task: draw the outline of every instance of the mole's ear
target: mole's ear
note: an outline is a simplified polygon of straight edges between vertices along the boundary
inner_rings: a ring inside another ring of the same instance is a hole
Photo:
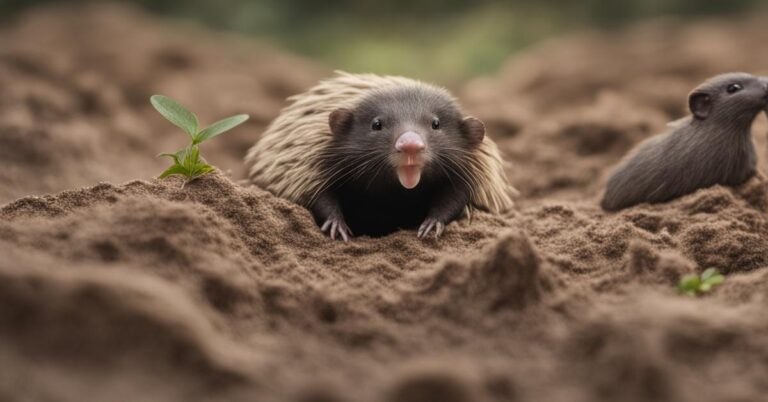
[[[711,111],[712,107],[712,97],[708,94],[704,92],[694,92],[689,95],[689,106],[690,110],[695,117],[699,119],[706,119],[709,115]]]
[[[462,134],[470,141],[470,145],[474,146],[479,145],[482,141],[484,137],[485,133],[485,127],[484,123],[480,120],[476,118],[472,117],[467,117],[460,123]]]
[[[351,110],[344,108],[339,108],[330,113],[329,118],[329,126],[332,133],[337,136],[343,135],[347,133],[351,127],[354,119],[354,116]]]

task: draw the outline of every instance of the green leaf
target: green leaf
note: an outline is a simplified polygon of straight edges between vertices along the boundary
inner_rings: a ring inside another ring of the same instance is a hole
[[[201,176],[215,171],[214,167],[206,163],[199,155],[199,146],[192,144],[174,153],[163,153],[157,156],[166,156],[174,159],[175,164],[162,173],[158,178],[164,178],[170,175],[178,174],[187,177],[189,181]]]
[[[197,135],[193,136],[193,142],[198,144],[227,131],[243,123],[248,120],[249,116],[245,114],[238,115],[229,117],[216,122],[199,132]]]
[[[177,164],[174,164],[174,165],[165,170],[158,178],[162,179],[167,177],[171,175],[182,175],[187,176],[188,174],[187,170],[183,167]]]
[[[150,99],[152,105],[160,114],[172,123],[186,132],[194,139],[197,134],[199,125],[197,117],[183,106],[177,102],[167,97],[160,95],[153,95]]]
[[[239,125],[248,120],[249,116],[244,114],[229,117],[216,122],[198,133],[199,123],[194,114],[172,99],[159,95],[155,95],[151,97],[151,104],[167,119],[188,133],[192,139],[192,143],[186,147],[173,153],[162,153],[157,156],[169,157],[174,160],[174,164],[161,174],[160,179],[175,174],[186,176],[185,184],[201,176],[215,171],[214,167],[208,164],[200,155],[199,143],[221,134]]]
[[[718,272],[716,268],[707,268],[701,275],[701,279],[704,281],[717,274],[718,274]]]
[[[724,276],[718,273],[717,269],[713,268],[709,268],[703,272],[698,276],[694,274],[689,274],[682,277],[678,284],[678,288],[681,293],[691,296],[696,296],[697,294],[709,292],[717,285],[721,283],[725,280]]]
[[[680,287],[684,288],[685,289],[693,289],[697,288],[700,283],[700,280],[698,276],[694,274],[690,274],[683,276],[680,281]]]
[[[185,167],[188,171],[192,172],[197,164],[199,163],[199,147],[196,145],[191,145],[184,149],[181,158],[181,165]]]
[[[157,155],[157,157],[169,157],[173,159],[175,163],[181,165],[180,160],[182,153],[183,155],[184,150],[183,149],[174,153],[162,153]]]
[[[717,274],[713,276],[712,276],[705,281],[704,283],[711,285],[716,285],[720,284],[724,282],[725,278],[723,275]]]
[[[193,172],[193,176],[198,177],[212,172],[216,170],[215,169],[214,167],[207,164],[201,163],[195,167],[195,168]]]

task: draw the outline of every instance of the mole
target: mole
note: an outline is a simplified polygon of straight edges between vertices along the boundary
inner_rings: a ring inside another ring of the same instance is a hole
[[[745,73],[728,73],[711,78],[693,90],[687,99],[691,115],[671,124],[667,132],[650,138],[637,146],[622,160],[611,174],[601,204],[602,208],[608,211],[615,211],[643,203],[660,203],[718,184],[733,186],[741,184],[755,174],[757,161],[756,151],[751,137],[751,126],[757,115],[768,107],[768,78],[755,76]]]
[[[475,118],[462,116],[453,100],[441,90],[423,86],[391,88],[374,92],[365,97],[352,109],[340,108],[329,114],[329,125],[334,138],[326,152],[324,168],[327,174],[346,178],[337,182],[320,194],[311,209],[322,225],[321,230],[330,232],[333,238],[337,233],[347,240],[350,233],[359,232],[374,236],[388,233],[400,228],[418,227],[417,237],[423,237],[433,231],[437,237],[443,233],[445,225],[457,217],[469,202],[473,184],[473,165],[467,163],[465,155],[477,147],[483,139],[485,131],[484,123]]]

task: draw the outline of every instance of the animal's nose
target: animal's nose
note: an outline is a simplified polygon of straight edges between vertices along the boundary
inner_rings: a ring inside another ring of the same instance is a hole
[[[420,135],[412,131],[409,131],[402,134],[397,140],[395,144],[395,147],[398,152],[402,152],[406,153],[413,154],[423,151],[425,148],[425,143]]]

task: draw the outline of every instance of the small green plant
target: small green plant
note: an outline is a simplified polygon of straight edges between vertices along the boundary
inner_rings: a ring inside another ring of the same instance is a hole
[[[203,129],[200,129],[198,119],[193,113],[177,102],[167,97],[160,95],[155,95],[150,98],[152,106],[166,119],[186,132],[191,138],[191,144],[184,148],[173,153],[162,153],[158,155],[172,158],[175,163],[159,175],[160,179],[173,175],[180,175],[187,178],[182,187],[192,181],[215,170],[213,166],[209,165],[200,155],[199,145],[203,142],[221,134],[239,125],[248,120],[249,116],[245,114],[236,115],[218,121]]]
[[[678,288],[681,293],[690,296],[694,296],[709,292],[715,286],[724,282],[725,277],[718,272],[716,268],[710,268],[701,273],[701,275],[691,274],[686,275],[681,278],[678,284]]]

